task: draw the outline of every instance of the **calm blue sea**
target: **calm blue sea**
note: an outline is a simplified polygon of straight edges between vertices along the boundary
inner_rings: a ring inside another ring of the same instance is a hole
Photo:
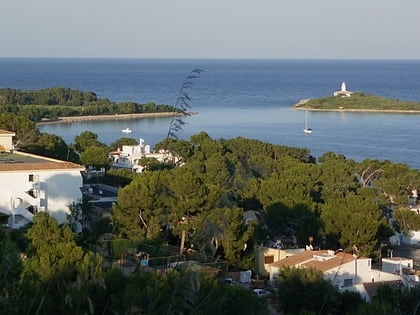
[[[420,169],[420,115],[412,114],[336,113],[308,112],[309,127],[314,131],[309,137],[302,132],[305,112],[294,110],[290,107],[301,99],[328,96],[340,88],[342,80],[346,82],[348,90],[365,92],[396,99],[420,101],[420,60],[403,61],[399,60],[202,60],[115,59],[0,59],[0,88],[38,89],[56,86],[95,92],[101,98],[108,98],[112,101],[154,102],[158,104],[174,104],[184,79],[194,69],[199,68],[205,70],[189,92],[191,99],[191,110],[199,113],[186,119],[187,123],[182,132],[178,133],[179,138],[188,139],[192,135],[204,130],[213,138],[230,138],[240,136],[289,146],[310,148],[313,156],[318,157],[328,151],[344,154],[347,158],[360,161],[366,158],[405,163],[414,168]],[[150,118],[135,120],[76,123],[39,126],[41,131],[61,135],[68,144],[74,142],[74,137],[86,129],[98,134],[100,140],[108,144],[123,136],[121,129],[128,127],[133,130],[131,137],[145,139],[146,143],[153,145],[165,137],[169,127],[169,118]]]

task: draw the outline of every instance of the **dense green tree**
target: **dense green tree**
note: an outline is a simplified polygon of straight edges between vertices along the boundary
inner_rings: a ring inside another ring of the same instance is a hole
[[[0,89],[0,105],[7,105],[11,104],[20,105],[29,105],[33,104],[40,105],[81,105],[97,100],[96,94],[92,92],[82,92],[60,87],[54,87],[50,88],[37,90],[29,90],[25,91],[7,88],[5,89]]]
[[[120,237],[138,240],[142,240],[155,239],[161,237],[161,228],[167,226],[168,203],[171,203],[171,197],[165,183],[165,173],[162,171],[144,173],[142,176],[135,177],[131,183],[122,189],[119,190],[117,203],[113,206],[112,213],[114,230]]]
[[[97,147],[104,146],[98,139],[98,135],[90,131],[84,131],[79,135],[75,137],[75,147],[77,151],[81,154],[82,153],[87,149],[93,147]]]
[[[337,155],[332,152],[327,152],[318,159],[320,163],[321,175],[319,179],[322,186],[322,199],[326,200],[330,198],[342,198],[355,193],[360,185],[354,173],[355,162],[351,160],[347,160],[343,155]]]
[[[22,107],[19,107],[18,115],[29,119],[30,120],[35,122],[39,121],[44,117],[46,116],[47,112],[46,110],[37,106],[26,106]]]
[[[207,159],[213,154],[218,153],[223,155],[226,151],[226,149],[222,141],[214,140],[205,132],[201,132],[198,134],[194,135],[190,137],[190,141],[195,147],[195,153],[199,153],[198,157],[204,157],[202,158]]]
[[[15,243],[0,230],[1,235],[0,236],[0,309],[5,313],[14,313],[16,309],[16,303],[19,303],[19,293],[21,282],[18,280],[22,269],[22,263],[19,251]]]
[[[30,249],[28,257],[24,264],[24,273],[29,276],[33,276],[42,281],[48,281],[61,279],[64,280],[75,280],[78,275],[85,279],[96,277],[100,274],[102,266],[101,265],[102,261],[100,257],[92,253],[84,253],[83,249],[75,244],[73,232],[67,225],[59,226],[56,220],[44,212],[38,212],[33,218],[34,225],[28,230],[27,235],[30,241]]]
[[[377,160],[366,159],[356,165],[355,173],[362,187],[371,187],[373,186],[373,182],[379,178],[383,171],[382,167],[383,163]]]
[[[411,211],[407,209],[401,208],[393,211],[393,218],[396,222],[396,227],[397,231],[406,233],[411,230],[416,231],[420,230],[420,215],[416,212],[418,211]]]
[[[332,248],[338,248],[340,247],[349,251],[355,246],[359,249],[361,255],[371,255],[378,243],[378,234],[381,228],[388,225],[386,220],[383,216],[377,204],[373,200],[365,199],[364,197],[355,195],[349,195],[344,198],[330,199],[321,207],[321,218],[324,225],[324,232],[327,237],[328,243]]]
[[[282,310],[287,314],[301,314],[307,312],[312,312],[315,314],[339,314],[340,304],[339,294],[336,288],[328,280],[324,280],[322,271],[311,268],[283,268],[278,279],[278,301]]]
[[[233,170],[229,161],[223,154],[218,152],[219,153],[215,153],[208,157],[204,163],[206,177],[206,181],[210,184],[227,189],[231,186],[231,180],[233,177]]]
[[[217,204],[218,200],[216,199],[212,199],[213,194],[203,178],[186,167],[174,169],[171,173],[171,176],[168,181],[168,187],[173,198],[173,204],[171,205],[172,213],[178,215],[178,220],[183,216],[196,215],[209,210]]]
[[[370,303],[362,304],[351,312],[348,314],[381,314],[402,315],[420,314],[420,287],[406,288],[392,288],[386,284],[378,288]]]
[[[149,157],[143,156],[138,160],[137,164],[143,167],[142,173],[143,172],[154,171],[168,169],[174,168],[173,167],[172,163],[160,162],[158,159],[154,157]]]
[[[109,151],[107,147],[101,146],[94,146],[88,148],[84,150],[80,157],[81,163],[87,167],[91,166],[95,168],[95,169],[99,169],[103,167],[107,169],[111,166],[111,161],[108,155]]]
[[[224,208],[219,210],[227,219],[229,223],[224,231],[222,242],[224,254],[223,258],[233,265],[246,269],[252,269],[255,261],[253,249],[254,231],[257,225],[257,221],[245,222],[244,213],[241,208],[236,207],[234,208]],[[210,215],[214,215],[213,211]]]
[[[111,143],[110,148],[113,151],[115,151],[119,149],[121,150],[123,145],[138,145],[138,143],[136,139],[127,137],[123,137]]]
[[[30,121],[29,119],[11,114],[0,114],[0,129],[11,131],[16,133],[15,142],[19,146],[23,146],[33,144],[38,140],[39,136],[39,132],[34,122]]]
[[[88,183],[100,183],[105,184],[116,187],[123,187],[127,185],[132,181],[134,177],[139,176],[139,174],[135,173],[129,169],[108,169],[104,175],[102,176],[95,176],[85,181]]]
[[[183,140],[174,139],[170,138],[166,138],[160,142],[155,145],[155,150],[159,151],[160,150],[167,150],[171,152],[172,152],[179,157],[180,157],[182,162],[189,162],[191,157],[194,153],[194,147],[189,141]]]
[[[411,195],[412,189],[420,187],[420,171],[418,170],[410,169],[406,164],[400,163],[392,163],[387,161],[383,164],[381,176],[375,181],[374,186],[386,200],[390,204],[397,207],[401,205],[406,206],[408,205],[408,196]]]
[[[258,140],[252,139],[248,139],[241,137],[234,138],[224,141],[224,143],[227,149],[228,150],[246,160],[248,157],[258,155],[269,157],[275,160],[279,159],[286,156],[292,157],[297,159],[305,163],[309,162],[311,163],[315,162],[314,158],[310,155],[310,151],[307,149],[295,148],[286,146],[269,144]]]
[[[192,271],[187,268],[180,271],[170,270],[165,273],[145,272],[126,277],[112,270],[112,278],[106,275],[106,284],[110,284],[106,289],[107,295],[113,297],[108,304],[103,303],[103,309],[98,310],[106,314],[110,313],[121,314],[125,313],[134,314],[140,313],[151,314],[228,314],[236,313],[245,314],[268,314],[267,301],[259,298],[250,291],[242,288],[229,286],[219,282],[214,276],[203,272]]]
[[[69,146],[67,145],[61,137],[53,134],[42,133],[36,142],[32,144],[21,147],[21,149],[27,152],[35,154],[49,157],[54,158],[61,160],[74,162],[76,163],[80,162],[78,154]]]

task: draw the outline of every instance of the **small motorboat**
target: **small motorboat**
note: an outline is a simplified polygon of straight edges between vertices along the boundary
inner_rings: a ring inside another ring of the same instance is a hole
[[[133,131],[131,129],[127,127],[128,128],[122,129],[123,134],[124,133],[130,133]]]

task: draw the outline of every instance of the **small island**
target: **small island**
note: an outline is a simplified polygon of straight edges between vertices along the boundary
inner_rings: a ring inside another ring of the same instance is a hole
[[[346,89],[346,84],[343,82],[340,90],[333,93],[333,95],[325,97],[313,99],[305,99],[294,105],[293,104],[293,109],[313,111],[342,111],[365,112],[384,112],[407,113],[420,113],[420,102],[408,101],[404,101],[396,99],[391,99],[361,92],[351,92]]]

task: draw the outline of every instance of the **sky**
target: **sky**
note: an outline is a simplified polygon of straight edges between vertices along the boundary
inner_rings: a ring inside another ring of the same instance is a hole
[[[328,59],[420,59],[420,0],[412,0],[223,0],[4,0],[0,0],[0,57],[128,58],[177,58]]]

